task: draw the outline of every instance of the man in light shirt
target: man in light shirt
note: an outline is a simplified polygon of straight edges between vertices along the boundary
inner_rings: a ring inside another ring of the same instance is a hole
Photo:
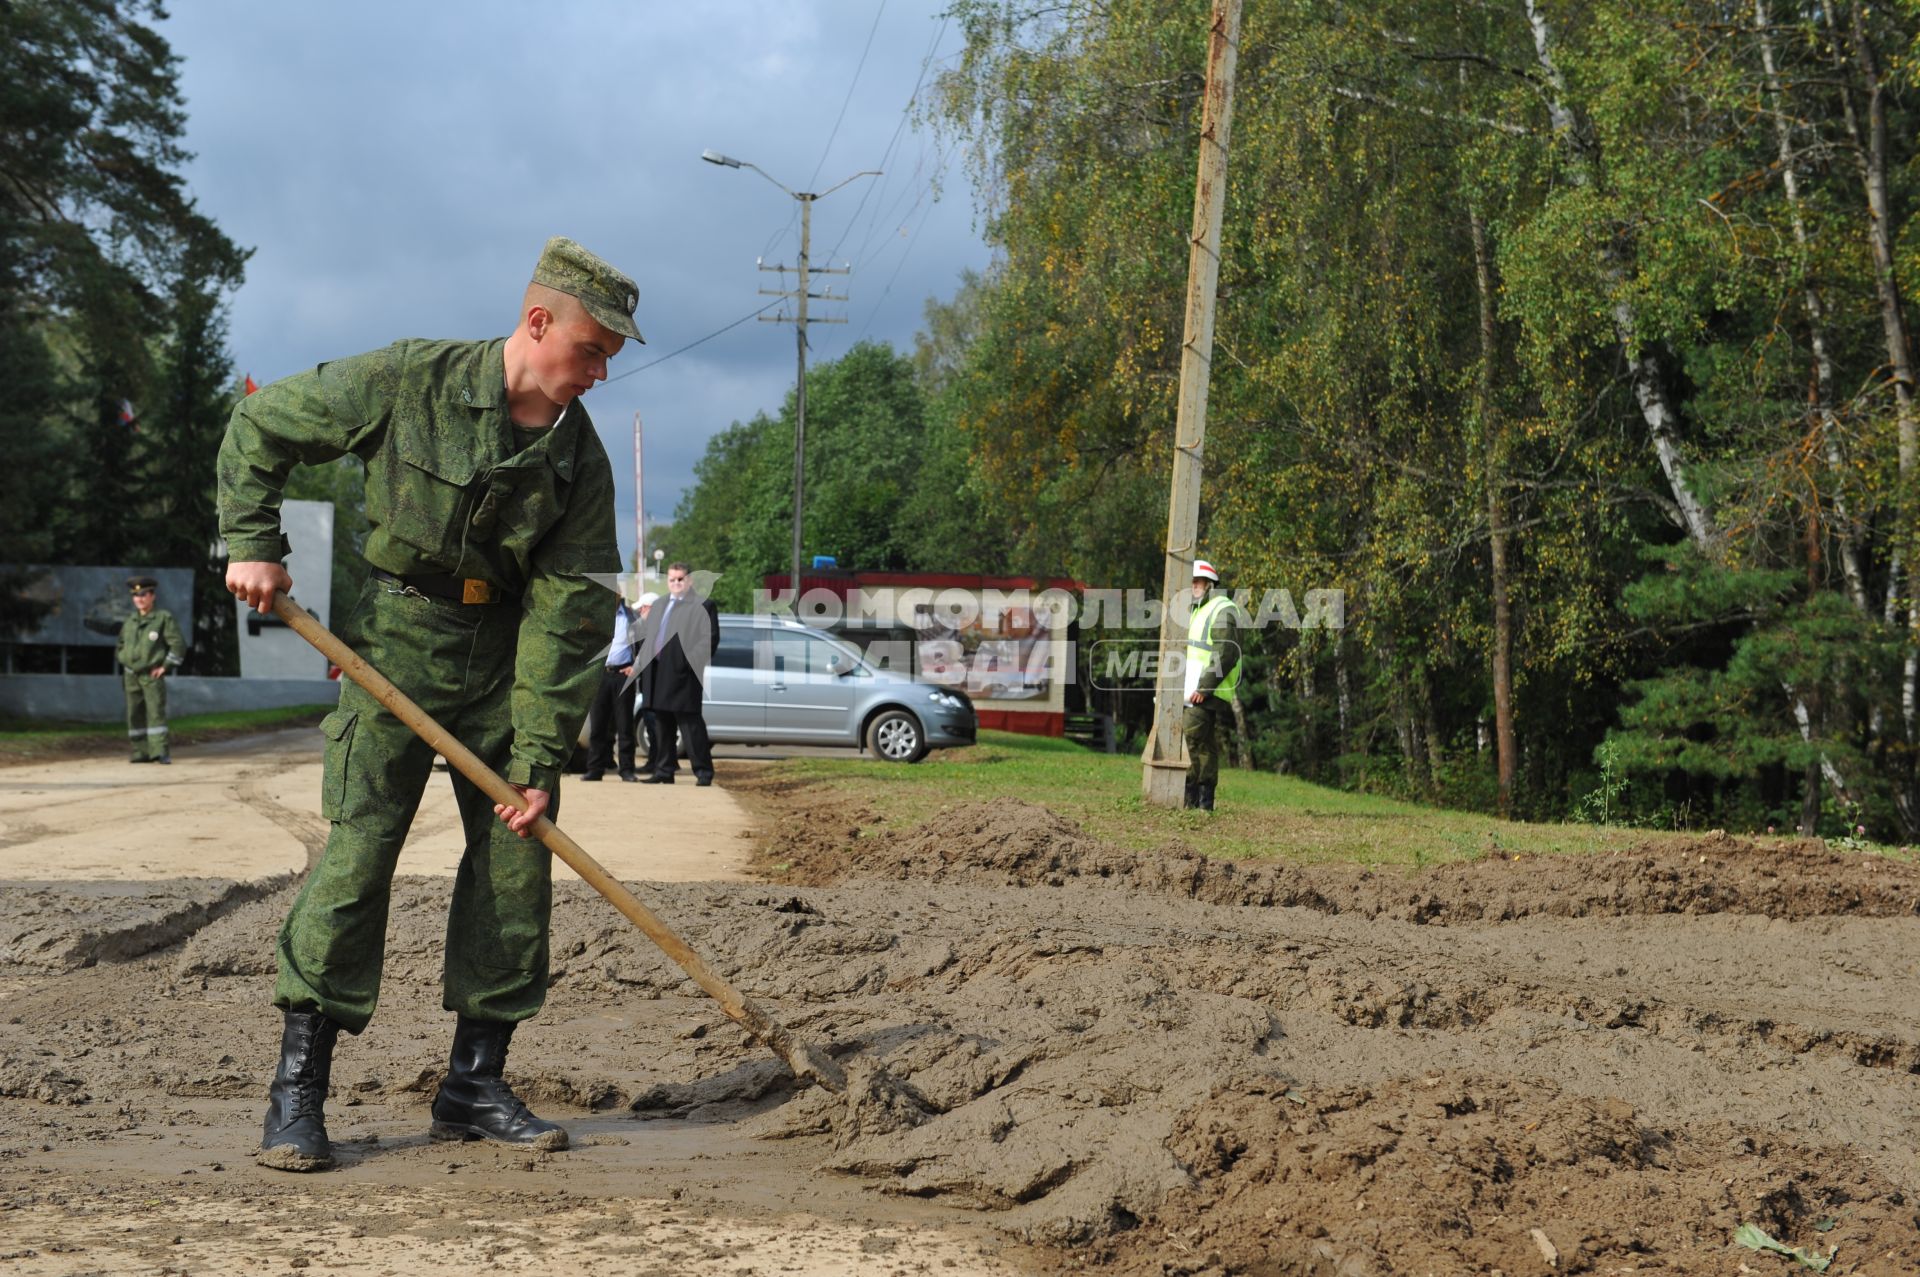
[[[605,657],[601,678],[589,715],[589,753],[582,781],[599,782],[617,755],[620,780],[631,783],[639,780],[635,770],[635,743],[632,689],[634,668],[632,641],[638,619],[622,597],[617,603],[611,644]]]

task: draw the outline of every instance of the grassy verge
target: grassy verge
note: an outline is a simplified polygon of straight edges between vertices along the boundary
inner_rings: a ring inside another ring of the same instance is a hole
[[[780,764],[783,774],[824,782],[879,811],[893,827],[914,824],[942,808],[962,803],[1017,799],[1041,805],[1075,821],[1104,841],[1135,850],[1179,842],[1210,856],[1235,859],[1268,858],[1417,866],[1490,855],[1584,854],[1625,849],[1659,835],[1647,830],[1568,824],[1526,824],[1330,789],[1286,776],[1238,771],[1223,773],[1214,814],[1151,807],[1141,799],[1141,762],[1135,755],[1101,755],[1071,742],[985,731],[973,748],[937,751],[917,766],[821,758],[792,759]]]
[[[116,724],[84,723],[38,720],[0,719],[0,765],[28,763],[60,758],[126,753],[127,741],[124,727]],[[173,747],[229,738],[250,733],[317,723],[332,707],[325,704],[235,711],[176,716],[169,720],[169,738]]]

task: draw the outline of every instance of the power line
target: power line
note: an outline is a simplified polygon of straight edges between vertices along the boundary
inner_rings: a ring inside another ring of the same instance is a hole
[[[654,367],[707,342],[753,319],[778,305],[783,298],[777,298],[752,312],[716,330],[658,358],[609,378],[602,384],[611,384]]]
[[[888,0],[880,0],[878,7],[861,55],[819,161],[807,184],[809,188],[814,186],[825,163],[858,83]]]
[[[855,345],[864,336],[877,316],[881,305],[890,294],[891,289],[912,250],[919,233],[931,218],[933,211],[933,205],[929,204],[919,223],[909,234],[900,258],[894,268],[861,329],[854,339]]]
[[[950,16],[944,16],[922,57],[918,77],[877,167],[888,173],[891,159],[924,85],[928,71],[933,63],[950,21]],[[880,182],[872,185],[863,193],[839,239],[829,251],[829,259],[838,252],[855,225],[869,198],[873,198],[884,192],[891,177],[883,177]],[[866,241],[871,242],[874,224],[870,219]],[[880,205],[875,203],[875,216],[877,220]]]

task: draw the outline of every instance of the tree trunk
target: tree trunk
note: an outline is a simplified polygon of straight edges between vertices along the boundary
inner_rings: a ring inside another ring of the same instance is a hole
[[[1638,340],[1634,311],[1622,288],[1626,274],[1617,246],[1610,241],[1600,252],[1602,275],[1614,292],[1613,315],[1616,332],[1631,365],[1633,389],[1684,526],[1695,545],[1716,561],[1722,556],[1719,539],[1703,502],[1694,492],[1678,453],[1678,415],[1670,400],[1655,355]],[[1593,184],[1597,168],[1595,145],[1583,132],[1578,118],[1565,101],[1566,84],[1552,57],[1552,35],[1535,0],[1522,0],[1532,33],[1550,117],[1557,137],[1572,163],[1568,179],[1580,185]],[[1842,805],[1850,802],[1844,780],[1830,759],[1822,757],[1820,768]],[[1806,706],[1790,686],[1783,688],[1805,739],[1812,739]]]
[[[1611,307],[1615,330],[1629,364],[1634,394],[1685,529],[1695,544],[1712,551],[1716,546],[1716,535],[1703,502],[1694,492],[1682,460],[1678,434],[1680,418],[1672,403],[1656,356],[1638,337],[1636,315],[1624,289],[1626,270],[1617,245],[1609,241],[1599,252],[1602,275],[1616,299]],[[1568,179],[1578,187],[1596,184],[1598,163],[1596,145],[1583,128],[1579,118],[1566,101],[1566,83],[1554,60],[1552,34],[1536,0],[1523,1],[1544,83],[1544,96],[1555,135],[1569,161]]]
[[[1303,724],[1301,758],[1302,775],[1310,779],[1319,779],[1319,767],[1316,702],[1317,698],[1312,655],[1307,649],[1307,644],[1303,643],[1296,648],[1299,659],[1297,682],[1297,697],[1302,710],[1301,716]]]
[[[1424,670],[1418,683],[1422,716],[1422,733],[1425,739],[1425,756],[1430,788],[1437,789],[1444,772],[1444,739],[1438,726],[1430,680]]]
[[[1512,626],[1508,574],[1508,531],[1503,490],[1505,466],[1493,393],[1497,340],[1492,273],[1483,220],[1476,207],[1469,206],[1469,221],[1475,257],[1481,360],[1477,394],[1486,472],[1486,497],[1490,539],[1491,599],[1493,618],[1492,680],[1495,711],[1495,740],[1499,812],[1504,817],[1510,817],[1515,769],[1515,745],[1511,674]]]
[[[1860,0],[1849,0],[1849,29],[1842,33],[1830,2],[1819,5],[1841,91],[1843,117],[1861,178],[1868,213],[1867,230],[1887,358],[1895,395],[1898,457],[1895,527],[1882,618],[1896,625],[1903,602],[1907,612],[1908,639],[1901,684],[1901,714],[1909,747],[1920,742],[1917,734],[1917,686],[1920,682],[1920,573],[1914,570],[1920,555],[1920,495],[1915,465],[1920,459],[1920,404],[1916,404],[1916,369],[1894,261],[1894,238],[1888,184],[1886,92],[1879,56]],[[1920,831],[1920,801],[1910,776],[1893,794],[1902,824],[1909,837]],[[1854,78],[1843,49],[1849,49],[1865,81],[1865,125],[1856,106]]]
[[[1414,710],[1411,680],[1401,678],[1394,681],[1390,701],[1390,709],[1394,724],[1396,739],[1403,761],[1403,773],[1410,788],[1418,793],[1426,788],[1426,779],[1420,729]]]
[[[1909,744],[1916,740],[1916,676],[1920,671],[1920,575],[1914,571],[1916,521],[1920,521],[1920,509],[1916,509],[1916,461],[1920,456],[1920,411],[1916,407],[1916,383],[1911,344],[1895,269],[1887,167],[1888,143],[1885,84],[1860,0],[1851,0],[1852,46],[1868,84],[1864,183],[1869,211],[1869,236],[1889,362],[1892,368],[1897,408],[1898,456],[1898,524],[1904,544],[1899,547],[1907,565],[1909,643],[1902,682],[1902,710]]]
[[[1820,768],[1817,763],[1810,763],[1804,771],[1802,809],[1797,831],[1803,838],[1816,836],[1822,786]]]
[[[1755,25],[1765,74],[1765,90],[1771,101],[1775,140],[1794,237],[1801,256],[1801,268],[1808,272],[1802,283],[1802,302],[1807,315],[1815,373],[1814,410],[1819,422],[1822,445],[1834,486],[1832,499],[1847,596],[1864,616],[1872,614],[1858,542],[1858,530],[1845,493],[1847,468],[1840,444],[1838,423],[1833,408],[1835,400],[1833,367],[1827,340],[1824,304],[1810,274],[1810,238],[1805,223],[1787,113],[1787,103],[1777,71],[1767,0],[1753,0]]]
[[[1336,632],[1334,653],[1335,661],[1337,712],[1337,760],[1343,783],[1351,779],[1346,775],[1348,759],[1352,756],[1351,727],[1351,695],[1349,671],[1345,657],[1344,635]]]

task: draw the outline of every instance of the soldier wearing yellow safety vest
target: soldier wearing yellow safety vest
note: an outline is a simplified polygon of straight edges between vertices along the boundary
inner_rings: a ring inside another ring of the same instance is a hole
[[[1243,614],[1228,595],[1215,589],[1221,579],[1216,569],[1206,560],[1195,560],[1193,568],[1193,604],[1185,662],[1186,707],[1182,718],[1189,759],[1184,806],[1212,811],[1221,757],[1226,751],[1234,720],[1233,703],[1242,668],[1241,646],[1237,638],[1244,625]]]

